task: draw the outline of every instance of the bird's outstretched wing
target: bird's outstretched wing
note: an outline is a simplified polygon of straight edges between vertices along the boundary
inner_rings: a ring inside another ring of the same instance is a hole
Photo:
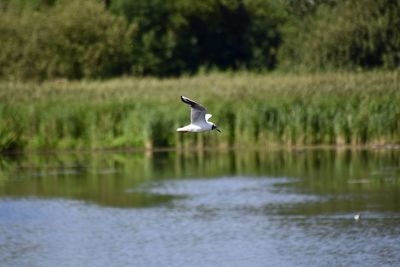
[[[205,107],[198,103],[184,96],[181,96],[181,100],[185,103],[191,106],[191,123],[194,124],[200,122],[205,121],[205,116],[207,112],[207,110]]]

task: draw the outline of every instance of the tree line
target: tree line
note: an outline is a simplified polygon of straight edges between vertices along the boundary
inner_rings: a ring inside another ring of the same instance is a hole
[[[206,0],[199,1],[183,0],[89,0],[85,1],[71,0],[1,0],[0,5],[0,79],[16,79],[41,80],[61,78],[73,79],[88,78],[103,78],[125,75],[147,76],[152,75],[161,77],[195,73],[212,70],[241,70],[262,71],[275,69],[316,71],[335,69],[362,69],[379,68],[392,69],[400,67],[400,2],[396,0]]]

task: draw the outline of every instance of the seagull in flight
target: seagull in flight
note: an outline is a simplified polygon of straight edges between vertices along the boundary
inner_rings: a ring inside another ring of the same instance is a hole
[[[181,96],[181,100],[186,104],[190,105],[191,109],[191,123],[188,125],[177,129],[178,132],[202,132],[216,130],[219,132],[221,132],[218,128],[214,123],[208,121],[212,116],[213,115],[207,113],[207,109],[205,107],[198,103],[184,96]]]

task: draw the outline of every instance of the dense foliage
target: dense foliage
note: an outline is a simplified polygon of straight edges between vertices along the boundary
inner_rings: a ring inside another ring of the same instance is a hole
[[[160,0],[140,1],[116,0],[112,2],[111,9],[116,13],[125,15],[129,20],[137,26],[138,31],[134,38],[132,69],[134,73],[165,75],[197,71],[199,67],[225,69],[231,69],[248,68],[252,69],[273,68],[276,64],[276,51],[281,41],[279,27],[284,22],[284,13],[280,6],[273,1],[255,0],[248,1],[232,0],[219,1],[213,0],[196,1],[178,0]]]
[[[121,74],[129,63],[130,51],[130,42],[132,31],[128,24],[123,18],[111,14],[101,5],[92,1],[80,1],[74,0],[38,11],[34,11],[30,9],[16,8],[12,6],[2,13],[0,17],[0,76],[18,79],[36,79],[63,78],[104,77]]]
[[[125,74],[166,76],[197,72],[210,69],[231,70],[239,69],[266,70],[278,68],[291,70],[295,67],[314,70],[349,68],[398,68],[400,63],[400,3],[396,0],[278,0],[204,0],[200,1],[182,0],[89,0],[85,1],[49,0],[1,0],[0,5],[0,79],[37,79],[41,80],[59,78],[77,79],[82,78],[100,78]]]
[[[345,68],[349,69],[360,68],[372,68],[381,67],[389,69],[398,68],[400,64],[400,2],[396,0],[374,0],[340,1],[331,1],[329,5],[322,5],[310,15],[295,16],[290,23],[287,23],[285,32],[284,43],[280,50],[281,54],[281,64],[290,69],[294,65],[313,70]]]

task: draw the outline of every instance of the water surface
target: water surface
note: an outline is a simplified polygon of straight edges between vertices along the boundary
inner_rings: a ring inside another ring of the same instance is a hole
[[[291,151],[242,151],[208,151],[199,152],[121,153],[87,153],[13,156],[0,158],[0,266],[240,266],[398,266],[400,262],[400,158],[399,150],[313,150]],[[353,219],[355,214],[360,214],[360,220]]]

